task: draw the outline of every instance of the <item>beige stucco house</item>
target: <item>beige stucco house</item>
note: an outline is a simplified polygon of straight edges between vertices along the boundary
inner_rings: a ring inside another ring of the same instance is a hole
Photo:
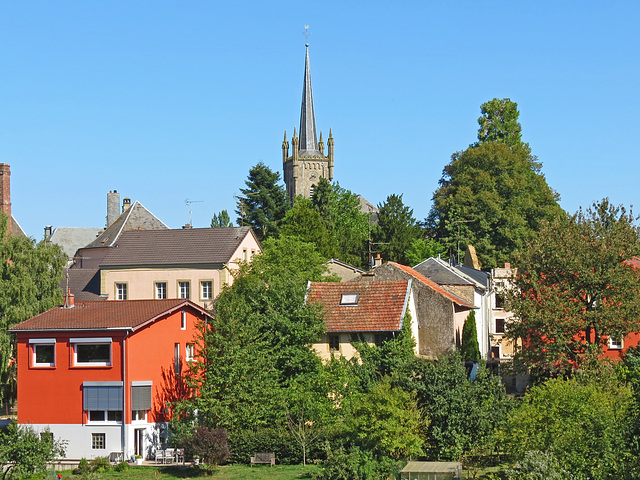
[[[417,339],[417,316],[413,294],[411,280],[384,282],[310,282],[308,289],[307,302],[315,302],[322,305],[324,318],[327,331],[320,341],[313,346],[321,359],[328,360],[333,355],[341,355],[349,360],[358,354],[351,342],[364,341],[372,345],[379,345],[387,339],[396,336],[401,332],[406,321],[411,321],[411,333]]]
[[[237,269],[242,261],[248,262],[261,251],[260,243],[250,227],[153,230],[144,230],[123,232],[115,244],[106,254],[100,264],[100,295],[108,300],[117,300],[185,298],[207,308],[224,285],[233,283],[232,272]]]

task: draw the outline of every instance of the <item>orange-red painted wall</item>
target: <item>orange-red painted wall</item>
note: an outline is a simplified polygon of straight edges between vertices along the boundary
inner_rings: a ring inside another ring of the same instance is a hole
[[[126,332],[113,330],[96,330],[91,332],[73,331],[45,332],[22,332],[17,334],[18,416],[18,423],[47,424],[84,424],[82,385],[84,381],[122,381],[122,340]],[[125,343],[127,364],[125,386],[127,396],[125,411],[125,423],[131,423],[130,385],[132,381],[153,381],[152,394],[153,414],[149,415],[148,422],[157,421],[157,413],[163,410],[163,395],[168,388],[170,394],[172,385],[167,384],[162,371],[173,372],[175,343],[180,343],[180,355],[184,361],[186,343],[194,343],[198,311],[186,307],[186,330],[181,330],[181,312],[179,311],[158,320],[129,335]],[[111,367],[76,367],[72,365],[73,349],[69,339],[79,337],[112,337]],[[56,338],[55,367],[33,367],[30,340],[36,338]]]

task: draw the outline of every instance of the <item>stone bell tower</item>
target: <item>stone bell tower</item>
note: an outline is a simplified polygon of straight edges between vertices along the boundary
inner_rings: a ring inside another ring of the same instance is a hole
[[[306,198],[311,198],[315,186],[321,178],[326,178],[330,183],[333,179],[334,157],[334,142],[331,129],[327,141],[327,152],[325,156],[325,146],[321,131],[319,142],[317,138],[311,82],[308,42],[307,42],[300,123],[299,132],[299,138],[295,127],[291,141],[292,145],[291,154],[289,156],[289,143],[285,130],[284,139],[282,144],[283,158],[284,180],[288,196],[292,203],[296,196],[301,195]]]

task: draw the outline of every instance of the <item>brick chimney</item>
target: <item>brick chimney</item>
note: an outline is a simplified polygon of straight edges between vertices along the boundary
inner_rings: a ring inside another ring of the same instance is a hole
[[[64,301],[63,308],[70,308],[74,307],[75,303],[75,298],[74,294],[71,293],[71,290],[68,290],[67,294],[63,295]]]
[[[112,225],[119,216],[120,214],[119,210],[120,206],[120,195],[115,189],[107,194],[107,207],[106,228]]]
[[[0,163],[0,210],[8,216],[8,233],[11,234],[11,208],[10,185],[10,164]]]

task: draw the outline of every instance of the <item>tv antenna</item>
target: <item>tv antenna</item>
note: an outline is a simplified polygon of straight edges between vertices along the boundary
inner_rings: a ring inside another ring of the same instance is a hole
[[[186,200],[185,198],[185,204],[189,206],[189,226],[192,227],[193,227],[192,220],[192,210],[191,205],[194,203],[201,203],[204,201],[200,200],[191,200],[187,198]]]

